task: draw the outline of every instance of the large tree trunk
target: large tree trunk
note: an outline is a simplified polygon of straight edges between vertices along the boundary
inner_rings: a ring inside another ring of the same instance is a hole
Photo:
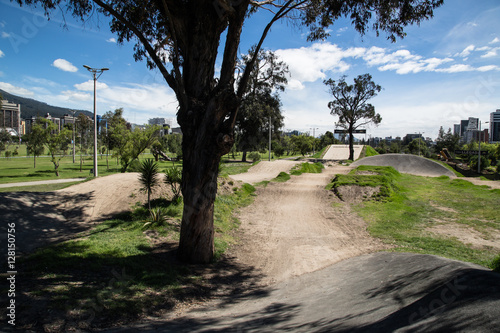
[[[354,130],[352,126],[350,126],[349,129],[349,160],[354,161],[354,157],[353,138],[353,132]]]
[[[234,142],[233,129],[230,121],[224,121],[224,115],[229,110],[236,110],[238,106],[233,92],[214,97],[204,104],[192,105],[191,111],[184,114],[193,117],[198,116],[196,121],[184,122],[181,115],[179,119],[183,133],[183,140],[182,144],[183,156],[182,189],[184,205],[178,252],[178,257],[182,262],[197,263],[208,263],[212,260],[214,252],[214,204],[217,192],[217,181],[219,164],[221,157],[229,152]]]

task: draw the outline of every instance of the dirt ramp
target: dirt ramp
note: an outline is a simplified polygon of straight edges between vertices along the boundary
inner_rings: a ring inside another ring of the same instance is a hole
[[[367,157],[352,163],[351,166],[356,167],[361,165],[384,166],[392,166],[401,173],[405,173],[422,176],[438,177],[443,175],[453,177],[454,173],[442,165],[429,159],[413,155],[401,154],[386,154],[382,155],[379,155]]]

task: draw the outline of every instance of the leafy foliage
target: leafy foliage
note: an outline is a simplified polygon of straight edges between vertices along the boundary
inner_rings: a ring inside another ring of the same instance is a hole
[[[169,185],[170,185],[171,189],[173,193],[173,200],[175,200],[180,197],[181,191],[182,173],[182,169],[181,169],[176,166],[172,167],[165,170],[165,183]]]
[[[353,137],[353,133],[355,129],[370,123],[377,125],[382,121],[380,114],[375,113],[375,107],[371,104],[367,103],[368,100],[374,98],[382,90],[381,86],[372,81],[372,76],[369,74],[360,75],[354,79],[354,84],[350,85],[345,82],[346,76],[342,76],[337,82],[331,79],[325,80],[323,84],[328,85],[330,92],[335,99],[327,104],[331,110],[331,114],[338,117],[338,121],[334,124],[347,130],[349,135],[349,147],[350,149],[349,160],[354,160]]]

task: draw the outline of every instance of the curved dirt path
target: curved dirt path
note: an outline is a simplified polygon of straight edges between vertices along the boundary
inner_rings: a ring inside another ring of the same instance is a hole
[[[255,183],[260,182],[266,180],[270,180],[278,176],[280,172],[289,172],[293,167],[301,162],[296,161],[284,160],[278,160],[274,161],[262,161],[257,164],[249,169],[248,172],[230,176],[232,179],[242,181],[248,183]]]
[[[239,229],[240,237],[239,244],[233,247],[231,253],[243,264],[255,267],[264,277],[263,284],[270,284],[279,282],[291,277],[315,271],[345,259],[385,248],[380,242],[371,238],[366,230],[366,223],[350,210],[349,206],[343,204],[330,192],[323,189],[336,173],[347,173],[351,168],[337,165],[328,167],[320,174],[305,174],[294,176],[286,183],[271,183],[265,188],[258,189],[258,195],[254,203],[242,210],[239,214],[241,225]]]

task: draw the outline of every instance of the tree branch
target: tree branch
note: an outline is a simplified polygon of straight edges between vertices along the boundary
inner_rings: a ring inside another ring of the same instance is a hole
[[[129,22],[124,16],[114,9],[111,5],[100,0],[93,0],[97,5],[114,17],[118,20],[134,33],[143,45],[153,61],[158,68],[169,85],[174,91],[179,98],[180,96],[179,85],[174,77],[168,71],[158,56],[154,48],[150,44],[146,37],[141,33],[137,27]]]
[[[280,9],[275,15],[271,21],[267,24],[255,49],[252,59],[248,62],[238,88],[237,95],[240,99],[242,97],[246,89],[252,68],[258,56],[258,54],[267,35],[273,24],[277,21],[285,16],[293,10],[299,7],[308,1],[304,0],[292,5],[295,0],[288,0]]]

